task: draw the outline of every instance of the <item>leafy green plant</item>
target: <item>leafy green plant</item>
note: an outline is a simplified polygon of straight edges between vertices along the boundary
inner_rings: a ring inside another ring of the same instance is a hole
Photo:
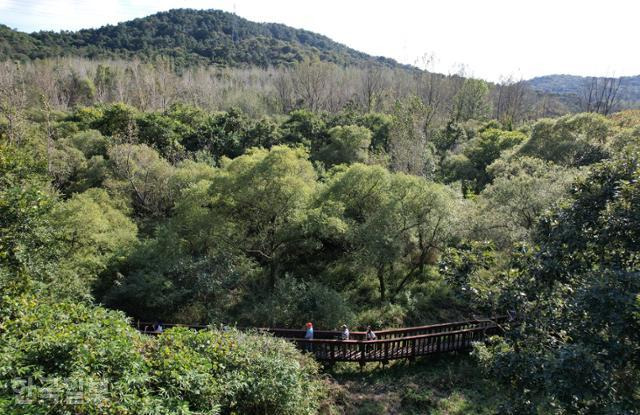
[[[24,414],[65,413],[100,414],[143,413],[166,414],[268,413],[279,414],[314,414],[326,395],[324,384],[318,377],[318,365],[310,358],[302,355],[288,342],[268,336],[234,331],[221,332],[205,330],[198,332],[183,328],[172,329],[157,337],[146,337],[132,328],[122,314],[98,307],[61,302],[52,304],[25,296],[5,302],[0,315],[0,379],[3,385],[0,391],[0,407],[7,413]]]

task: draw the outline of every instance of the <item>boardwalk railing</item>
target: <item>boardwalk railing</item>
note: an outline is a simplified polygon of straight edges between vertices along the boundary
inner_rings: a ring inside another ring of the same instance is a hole
[[[505,318],[483,319],[406,328],[376,331],[377,340],[366,340],[366,332],[351,332],[349,340],[339,340],[341,332],[337,331],[314,331],[314,339],[310,340],[304,339],[305,330],[298,330],[274,328],[260,329],[258,330],[271,333],[275,336],[290,340],[295,343],[298,348],[313,354],[320,361],[334,362],[338,361],[357,362],[362,365],[367,362],[386,362],[393,359],[412,358],[431,354],[467,350],[476,342],[483,341],[487,336],[500,333],[500,324]],[[196,329],[204,329],[208,326],[165,324],[165,328],[176,326],[184,326]],[[151,323],[139,323],[137,328],[151,327]]]
[[[316,337],[312,340],[307,340],[298,336],[284,336],[295,342],[300,349],[313,353],[316,359],[323,361],[343,361],[364,363],[369,362],[386,362],[394,359],[411,358],[437,353],[466,350],[470,348],[474,342],[482,341],[489,335],[498,334],[501,330],[497,321],[487,319],[434,325],[376,332],[377,340],[365,340],[365,332],[352,333],[351,340],[328,339]],[[339,332],[329,332],[333,334],[339,335]],[[282,334],[274,330],[275,335]]]

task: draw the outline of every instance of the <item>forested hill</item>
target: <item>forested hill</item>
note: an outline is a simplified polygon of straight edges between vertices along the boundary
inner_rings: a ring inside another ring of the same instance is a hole
[[[591,78],[572,75],[548,75],[533,78],[526,82],[534,89],[543,93],[562,94],[571,94],[580,96],[584,90],[585,86]],[[632,102],[636,102],[640,101],[640,75],[634,76],[619,77],[620,83],[619,96],[622,101]]]
[[[248,65],[267,66],[298,62],[308,58],[348,65],[373,62],[392,67],[401,66],[392,59],[371,56],[347,47],[324,36],[301,29],[295,29],[281,24],[252,22],[233,14],[217,10],[176,9],[125,22],[94,29],[86,29],[75,32],[40,32],[29,34],[18,32],[0,24],[0,58],[29,59],[62,56],[79,56],[91,58],[151,58],[159,55],[170,56],[182,64],[201,63],[231,66],[244,66]]]

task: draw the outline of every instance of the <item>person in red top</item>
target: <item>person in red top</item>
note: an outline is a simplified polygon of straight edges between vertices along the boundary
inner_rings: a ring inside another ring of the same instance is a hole
[[[313,325],[311,322],[307,322],[309,323],[306,323],[306,331],[305,336],[304,338],[309,340],[313,339],[314,336]]]
[[[314,336],[313,324],[309,321],[306,325],[305,340],[313,340]],[[304,349],[309,352],[313,351],[312,350],[312,344],[309,342],[305,342],[305,346]]]

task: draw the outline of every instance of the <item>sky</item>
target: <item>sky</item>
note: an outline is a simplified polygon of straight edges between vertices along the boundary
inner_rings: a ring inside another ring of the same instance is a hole
[[[496,81],[506,77],[518,79],[550,74],[570,74],[588,76],[623,76],[640,74],[640,55],[637,51],[639,0],[444,0],[438,1],[416,0],[381,1],[377,0],[298,0],[262,1],[256,0],[0,0],[0,23],[27,32],[42,30],[75,30],[116,23],[174,8],[221,9],[257,22],[275,22],[320,33],[348,46],[372,55],[391,57],[402,63],[422,65],[422,56],[432,56],[428,69],[443,73],[457,73],[463,70],[466,75]]]

